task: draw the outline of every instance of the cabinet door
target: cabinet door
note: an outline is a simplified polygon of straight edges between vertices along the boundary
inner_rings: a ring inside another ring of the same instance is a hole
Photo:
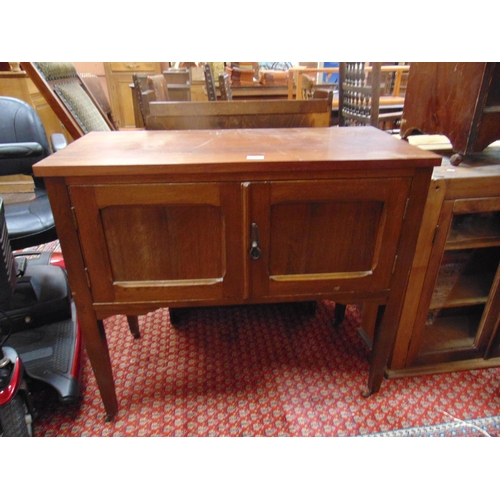
[[[104,184],[93,186],[70,186],[70,193],[94,301],[99,303],[114,302],[174,301],[192,300],[209,302],[242,295],[242,290],[241,194],[239,185],[226,183],[182,184]]]
[[[260,254],[247,257],[251,282],[248,292],[252,297],[280,297],[290,299],[298,295],[321,295],[326,296],[353,291],[379,292],[389,289],[411,180],[404,178],[381,178],[377,179],[345,179],[321,181],[289,181],[249,184],[244,191],[250,214],[246,223],[246,247],[249,252],[252,246],[259,248]]]
[[[432,292],[424,295],[418,313],[416,324],[421,333],[416,335],[418,351],[413,364],[420,365],[462,360],[483,357],[493,332],[497,325],[500,308],[499,284],[500,280],[500,198],[486,198],[484,199],[468,199],[444,202],[438,230],[443,232],[441,236],[437,235],[424,287]]]

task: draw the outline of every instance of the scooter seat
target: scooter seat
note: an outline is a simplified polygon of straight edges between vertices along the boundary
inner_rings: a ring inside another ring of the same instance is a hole
[[[44,234],[47,240],[57,240],[57,234],[48,196],[45,192],[45,194],[40,194],[32,200],[5,205],[5,211],[8,233],[12,248],[17,249],[37,245],[39,240],[39,235]],[[46,234],[52,232],[52,236]]]

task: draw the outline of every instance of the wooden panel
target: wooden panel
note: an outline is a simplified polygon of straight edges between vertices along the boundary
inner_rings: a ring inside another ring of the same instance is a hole
[[[149,104],[150,112],[146,119],[146,129],[151,130],[250,128],[278,128],[301,127],[326,127],[330,125],[331,105],[326,98],[315,100],[294,101],[282,100],[254,100],[203,102],[153,102]]]
[[[100,211],[113,275],[115,281],[182,280],[213,278],[222,278],[224,273],[223,263],[223,218],[219,208],[208,206],[132,206],[109,207]],[[131,267],[130,261],[137,263]],[[126,225],[119,221],[127,221]]]
[[[220,298],[241,293],[241,253],[227,254],[226,249],[229,240],[235,250],[239,248],[233,237],[241,230],[238,186],[229,187],[213,183],[201,184],[165,184],[76,186],[70,189],[80,232],[93,243],[83,246],[83,253],[88,264],[93,296],[97,302],[120,301],[169,300]]]
[[[378,230],[384,207],[383,202],[371,201],[351,201],[343,202],[332,201],[324,202],[282,204],[271,207],[271,251],[270,272],[271,276],[301,274],[348,273],[371,273],[374,266],[374,259]],[[360,250],[352,252],[351,245]],[[346,235],[346,228],[351,236]]]
[[[112,71],[121,72],[157,72],[158,67],[158,63],[150,62],[110,62],[109,65]]]
[[[105,62],[104,65],[109,96],[110,103],[115,120],[119,128],[136,128],[136,118],[134,110],[134,104],[131,86],[133,82],[133,73],[161,74],[161,67],[160,63],[154,62]]]
[[[27,83],[28,79],[26,73],[22,71],[15,72],[11,71],[0,71],[0,95],[14,97],[28,103],[28,104],[32,105],[30,94]]]
[[[409,180],[389,178],[381,180],[360,180],[355,183],[347,180],[316,182],[272,182],[267,214],[261,209],[253,215],[252,222],[256,222],[261,229],[262,247],[269,259],[258,266],[256,272],[268,275],[270,295],[309,293],[331,293],[343,291],[347,288],[360,290],[388,288],[393,267],[407,198],[411,184]]]
[[[500,137],[499,115],[500,111],[500,94],[498,90],[500,81],[500,70],[498,63],[473,62],[473,63],[450,62],[446,63],[412,63],[408,81],[403,118],[401,124],[401,136],[406,137],[415,129],[427,134],[439,134],[448,137],[455,152],[465,155],[481,151]],[[457,164],[457,159],[452,160]]]

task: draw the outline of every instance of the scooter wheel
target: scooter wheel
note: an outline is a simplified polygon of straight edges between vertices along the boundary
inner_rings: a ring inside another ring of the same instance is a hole
[[[22,396],[18,392],[8,404],[0,407],[0,423],[2,430],[2,435],[5,437],[33,437],[33,419]]]

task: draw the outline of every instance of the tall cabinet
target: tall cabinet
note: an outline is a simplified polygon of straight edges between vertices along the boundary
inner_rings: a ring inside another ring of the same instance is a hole
[[[161,64],[158,62],[105,62],[104,65],[111,106],[115,119],[119,128],[132,128],[136,127],[131,85],[133,84],[133,73],[161,74]]]
[[[479,166],[452,167],[448,164],[435,169],[431,185],[399,328],[389,374],[395,376],[487,367],[500,365],[500,166],[500,147],[492,164]]]

